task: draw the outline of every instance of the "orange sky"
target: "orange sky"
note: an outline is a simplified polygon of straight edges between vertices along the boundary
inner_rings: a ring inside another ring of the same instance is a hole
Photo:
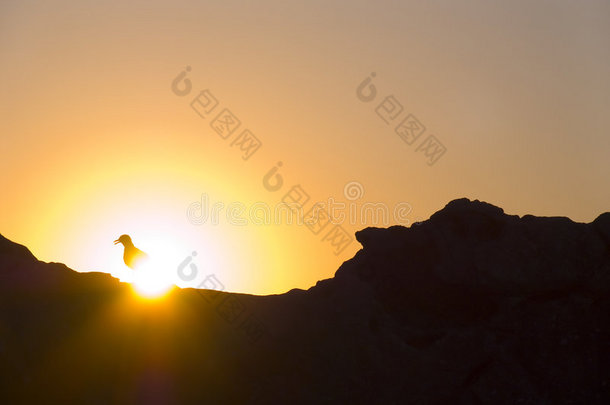
[[[338,266],[360,248],[355,240],[336,256],[322,229],[317,235],[301,224],[235,225],[222,212],[218,223],[194,224],[187,219],[187,208],[204,194],[213,203],[274,206],[296,184],[311,196],[307,205],[330,198],[361,208],[364,203],[385,203],[391,213],[400,202],[411,207],[403,222],[424,219],[453,199],[463,196],[495,203],[511,214],[562,215],[588,222],[610,207],[610,136],[610,5],[606,2],[513,2],[496,6],[484,2],[417,4],[402,1],[220,2],[117,2],[62,1],[48,2],[4,1],[0,7],[1,139],[0,144],[1,234],[28,246],[40,260],[63,262],[76,270],[120,272],[122,250],[111,242],[123,233],[131,234],[136,245],[177,265],[194,251],[199,277],[214,273],[230,292],[281,293],[294,287],[305,288],[333,275]],[[427,130],[410,146],[394,132],[397,123],[411,113]],[[210,126],[224,107],[232,111],[242,125],[225,141]],[[232,141],[247,127],[263,144],[247,161]],[[201,118],[189,104],[205,88],[220,102],[208,117]],[[417,145],[433,134],[447,151],[431,166]],[[390,94],[404,107],[396,120],[386,124],[375,110]],[[356,89],[373,71],[377,96],[369,103],[356,97]],[[192,92],[180,97],[171,90],[171,83],[188,66]],[[269,192],[262,179],[279,160],[283,187]],[[356,181],[365,194],[351,201],[344,194],[344,186]],[[341,225],[350,234],[372,223],[356,220]]]

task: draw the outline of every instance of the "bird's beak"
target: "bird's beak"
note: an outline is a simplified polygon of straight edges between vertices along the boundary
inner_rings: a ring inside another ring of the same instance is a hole
[[[120,242],[118,239],[114,241],[114,243],[115,245],[119,243]]]

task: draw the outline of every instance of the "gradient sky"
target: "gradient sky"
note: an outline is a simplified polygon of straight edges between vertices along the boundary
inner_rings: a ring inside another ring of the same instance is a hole
[[[410,204],[407,221],[424,220],[454,198],[465,197],[487,201],[517,215],[564,216],[586,223],[610,208],[610,3],[603,1],[420,2],[394,1],[242,1],[73,1],[3,1],[0,5],[1,87],[0,188],[2,192],[0,232],[10,239],[28,246],[40,260],[62,262],[79,271],[120,272],[122,250],[111,242],[123,233],[131,234],[136,245],[177,265],[195,250],[198,279],[214,273],[230,292],[279,293],[295,287],[306,288],[329,276],[361,246],[355,241],[336,256],[330,244],[301,225],[232,225],[225,220],[194,226],[185,216],[188,206],[206,194],[211,202],[276,205],[291,186],[298,184],[316,201],[350,202],[344,194],[345,184],[358,181],[365,193],[352,203]],[[209,124],[222,107],[230,109],[262,142],[262,147],[248,160],[213,131]],[[392,95],[427,128],[415,144],[407,145],[375,112],[382,99]],[[212,116],[201,119],[189,105],[195,96],[206,88],[220,101]],[[434,165],[428,165],[417,144],[432,133],[448,150]],[[280,160],[283,189],[272,193],[263,186],[263,176]],[[356,96],[356,87],[373,72],[377,98],[366,104]],[[172,93],[171,83],[189,65],[192,93],[182,97]],[[350,234],[373,223],[343,223]]]

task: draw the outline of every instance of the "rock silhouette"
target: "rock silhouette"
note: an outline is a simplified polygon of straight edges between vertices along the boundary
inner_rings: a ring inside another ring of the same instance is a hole
[[[306,291],[295,289],[281,295],[259,296],[190,289],[177,290],[156,306],[133,303],[128,286],[103,273],[76,273],[61,264],[40,262],[24,247],[0,236],[0,403],[65,401],[92,403],[141,403],[314,404],[337,403],[366,404],[574,404],[605,404],[610,402],[610,213],[603,213],[590,224],[576,223],[567,218],[505,215],[502,209],[480,201],[454,200],[428,220],[412,227],[368,228],[355,233],[363,248],[341,265],[332,279],[322,280]]]

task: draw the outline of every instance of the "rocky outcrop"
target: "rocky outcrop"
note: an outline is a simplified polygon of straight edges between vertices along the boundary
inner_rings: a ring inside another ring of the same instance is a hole
[[[39,263],[25,247],[0,238],[0,395],[12,400],[59,400],[72,398],[91,403],[293,403],[473,404],[609,403],[610,394],[610,213],[603,214],[590,224],[576,223],[567,218],[505,215],[502,209],[480,201],[454,200],[428,220],[411,227],[367,228],[355,234],[363,248],[337,270],[334,278],[320,281],[307,291],[296,289],[282,295],[258,296],[189,289],[177,290],[159,304],[135,302],[129,287],[105,274],[77,273],[60,264]]]

